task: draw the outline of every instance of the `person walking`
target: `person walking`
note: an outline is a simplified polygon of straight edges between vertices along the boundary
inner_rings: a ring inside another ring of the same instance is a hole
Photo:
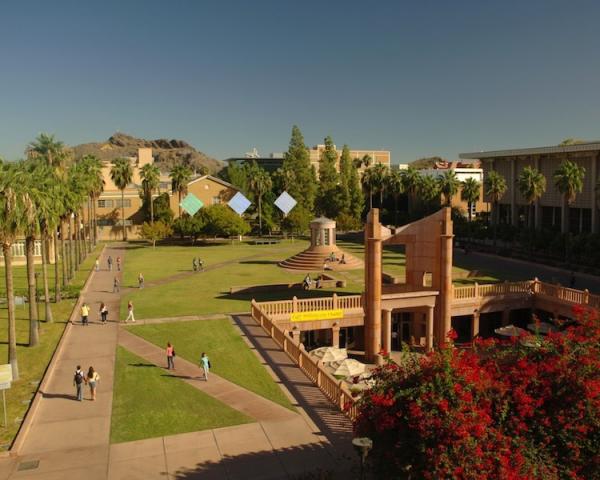
[[[135,322],[134,313],[134,309],[133,304],[130,300],[128,303],[127,309],[128,307],[128,315],[125,321],[126,324],[130,319],[133,322]]]
[[[97,384],[100,378],[99,374],[96,372],[92,366],[90,366],[87,375],[87,384],[89,385],[90,389],[91,396],[91,400],[94,401],[96,400],[96,390]]]
[[[121,271],[121,260],[120,256],[117,256],[116,260],[117,270],[117,271]]]
[[[114,277],[113,288],[113,293],[117,293],[120,291],[119,282],[117,277]]]
[[[104,302],[101,302],[99,311],[102,324],[105,325],[107,321],[108,310],[107,307]]]
[[[96,259],[95,264],[95,270],[97,273],[100,269],[100,264],[99,259]]]
[[[107,258],[108,270],[111,271],[112,271],[112,267],[113,261],[112,256],[109,255],[108,260]]]
[[[74,377],[73,383],[76,388],[76,397],[78,401],[83,401],[83,387],[86,380],[84,372],[81,370],[81,366],[77,365],[76,371]]]
[[[89,306],[84,301],[81,307],[81,322],[83,326],[87,326],[88,324],[89,310]]]
[[[211,367],[210,361],[208,357],[205,352],[202,352],[201,358],[200,359],[201,367],[203,368],[205,381],[208,381],[208,378],[209,370]]]
[[[144,278],[142,273],[140,272],[138,276],[138,279],[139,289],[143,289],[144,287]]]
[[[175,369],[174,364],[175,351],[173,346],[168,341],[166,349],[167,361],[167,369]]]
[[[192,263],[193,267],[193,271],[196,272],[198,271],[198,261],[197,257],[194,257]]]

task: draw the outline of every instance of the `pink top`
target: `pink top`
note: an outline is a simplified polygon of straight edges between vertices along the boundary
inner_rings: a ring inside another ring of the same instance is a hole
[[[169,357],[173,356],[173,347],[171,346],[172,347],[168,347],[166,348],[167,356]]]

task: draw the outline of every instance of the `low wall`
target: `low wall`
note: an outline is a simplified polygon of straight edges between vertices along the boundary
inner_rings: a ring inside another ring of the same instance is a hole
[[[282,284],[268,284],[244,286],[234,286],[230,287],[229,294],[240,293],[253,293],[292,290],[303,289],[303,282],[298,283]],[[343,288],[347,285],[345,280],[339,280],[331,276],[322,273],[321,278],[321,288]],[[310,289],[316,289],[316,281],[314,280]]]

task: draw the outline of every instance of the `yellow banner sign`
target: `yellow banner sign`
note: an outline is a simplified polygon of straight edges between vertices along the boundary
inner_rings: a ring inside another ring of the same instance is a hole
[[[338,319],[343,318],[343,309],[336,309],[334,310],[320,310],[304,312],[297,312],[291,314],[291,322],[303,322],[312,321],[327,320]]]

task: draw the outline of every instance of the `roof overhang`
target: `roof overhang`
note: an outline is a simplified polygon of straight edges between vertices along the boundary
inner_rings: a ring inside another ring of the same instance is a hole
[[[550,154],[571,153],[596,151],[600,151],[600,142],[591,142],[587,143],[559,146],[552,146],[505,150],[487,151],[464,153],[459,153],[459,158],[464,159],[479,159],[507,157]]]

